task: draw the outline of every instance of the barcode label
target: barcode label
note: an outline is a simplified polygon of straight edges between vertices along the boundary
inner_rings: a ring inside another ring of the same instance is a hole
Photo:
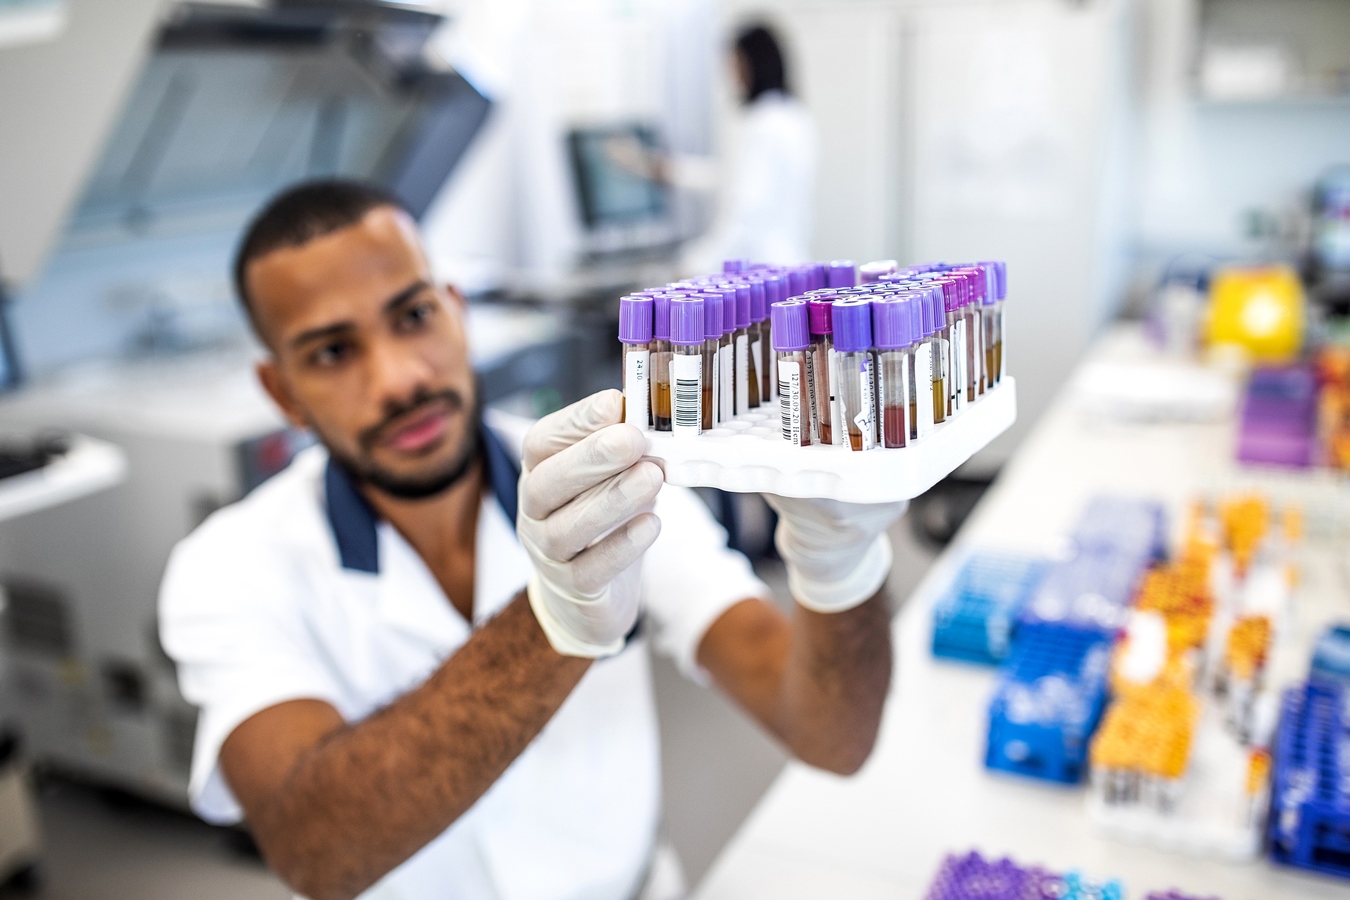
[[[650,383],[649,378],[650,352],[645,350],[627,350],[624,355],[625,370],[624,377],[625,422],[645,431],[650,428],[649,402]]]
[[[933,369],[932,342],[924,341],[913,355],[915,368],[911,384],[916,401],[915,427],[917,436],[921,437],[932,431],[934,424],[933,393],[932,389]]]
[[[806,356],[806,377],[809,394],[808,398],[811,434],[813,443],[819,439],[820,429],[819,430],[820,421],[817,403],[817,375],[815,371],[815,354],[814,350],[808,350]]]
[[[749,411],[748,393],[749,359],[750,348],[747,334],[740,334],[735,337],[734,343],[735,351],[735,414],[740,415]]]
[[[795,362],[782,362],[777,366],[781,432],[784,440],[798,446],[810,443],[809,437],[804,443],[802,434],[803,426],[802,420],[801,389],[802,377],[801,366]]]
[[[873,449],[876,445],[875,418],[874,414],[875,398],[871,354],[864,354],[857,375],[859,383],[861,406],[854,418],[854,425],[861,431],[863,451]]]
[[[700,355],[674,355],[671,362],[671,376],[673,415],[672,430],[675,435],[694,436],[702,434],[702,360]]]

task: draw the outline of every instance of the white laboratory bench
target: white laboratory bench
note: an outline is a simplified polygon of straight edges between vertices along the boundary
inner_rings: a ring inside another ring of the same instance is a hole
[[[1305,501],[1310,533],[1303,553],[1303,584],[1295,600],[1295,640],[1307,645],[1328,619],[1350,619],[1349,552],[1336,557],[1332,547],[1346,548],[1347,483],[1329,475],[1242,471],[1233,463],[1233,419],[1230,413],[1207,422],[1114,424],[1085,410],[1082,391],[1068,388],[1051,407],[894,621],[895,673],[877,747],[857,776],[844,779],[790,762],[712,867],[694,896],[698,900],[830,898],[917,900],[923,896],[945,854],[975,850],[1061,871],[1076,869],[1095,879],[1121,877],[1132,900],[1169,888],[1232,900],[1311,900],[1350,897],[1350,882],[1277,867],[1263,859],[1245,865],[1199,859],[1097,835],[1086,812],[1086,791],[988,772],[983,766],[987,701],[994,687],[995,670],[933,659],[930,650],[932,605],[966,553],[976,548],[1051,552],[1064,538],[1087,499],[1097,493],[1156,497],[1167,504],[1174,530],[1186,503],[1200,492],[1258,485],[1276,497],[1295,497]],[[1088,358],[1128,363],[1149,357],[1137,329],[1120,325],[1097,343]],[[1291,681],[1305,672],[1309,653],[1296,651],[1297,665],[1275,677]]]

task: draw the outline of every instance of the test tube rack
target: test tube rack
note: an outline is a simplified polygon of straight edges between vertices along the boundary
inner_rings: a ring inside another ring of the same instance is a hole
[[[696,437],[680,437],[667,432],[646,431],[647,457],[662,465],[667,483],[678,486],[715,488],[731,492],[766,493],[799,498],[826,498],[855,503],[883,503],[910,499],[921,495],[1009,428],[1016,420],[1016,387],[1014,378],[1008,376],[956,416],[936,427],[926,438],[906,448],[877,448],[857,452],[837,446],[798,447],[782,439],[776,402],[744,414]]]
[[[1269,831],[1271,858],[1281,864],[1350,878],[1350,691],[1342,682],[1313,681],[1285,691],[1274,750],[1275,763]]]
[[[961,855],[948,854],[925,895],[925,900],[1124,900],[1124,888],[1119,879],[1096,883],[1075,870],[1062,875],[1037,866],[1022,866],[1005,857],[1000,859],[986,859],[976,851]]]
[[[985,767],[1067,785],[1080,782],[1087,770],[1088,743],[1097,726],[1106,701],[1110,642],[1098,633],[1070,630],[1047,630],[1020,636],[1004,668],[988,710],[989,722]]]
[[[1015,623],[1021,610],[1039,581],[1045,566],[1041,559],[1000,554],[972,554],[964,563],[952,583],[936,603],[933,614],[932,653],[937,657],[995,666],[1010,654]]]

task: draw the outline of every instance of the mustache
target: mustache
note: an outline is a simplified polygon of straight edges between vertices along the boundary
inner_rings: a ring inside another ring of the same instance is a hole
[[[397,424],[399,419],[438,403],[443,403],[452,411],[462,411],[466,405],[462,394],[454,389],[434,391],[420,387],[408,400],[386,402],[381,422],[359,432],[358,439],[363,449],[369,451],[377,444],[385,433]]]

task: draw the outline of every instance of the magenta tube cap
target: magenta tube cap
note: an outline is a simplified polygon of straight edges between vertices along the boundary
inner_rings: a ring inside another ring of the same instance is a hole
[[[837,352],[854,352],[870,350],[872,346],[872,317],[870,301],[864,297],[846,297],[834,301],[832,314],[834,334],[834,345]]]
[[[773,350],[781,352],[792,352],[806,350],[810,344],[809,321],[809,303],[799,299],[792,299],[773,304],[770,309],[772,340]]]
[[[619,340],[624,343],[633,344],[643,344],[652,340],[653,330],[653,298],[638,296],[627,296],[620,299],[619,322]]]
[[[825,296],[812,296],[808,303],[809,330],[812,335],[828,335],[833,333],[832,314],[832,305],[835,298],[832,293]]]
[[[704,342],[704,307],[702,298],[691,297],[673,300],[670,305],[671,344],[683,346],[700,345]]]
[[[851,287],[857,285],[857,272],[855,264],[852,260],[832,260],[828,265],[827,279],[826,286],[831,287]]]

